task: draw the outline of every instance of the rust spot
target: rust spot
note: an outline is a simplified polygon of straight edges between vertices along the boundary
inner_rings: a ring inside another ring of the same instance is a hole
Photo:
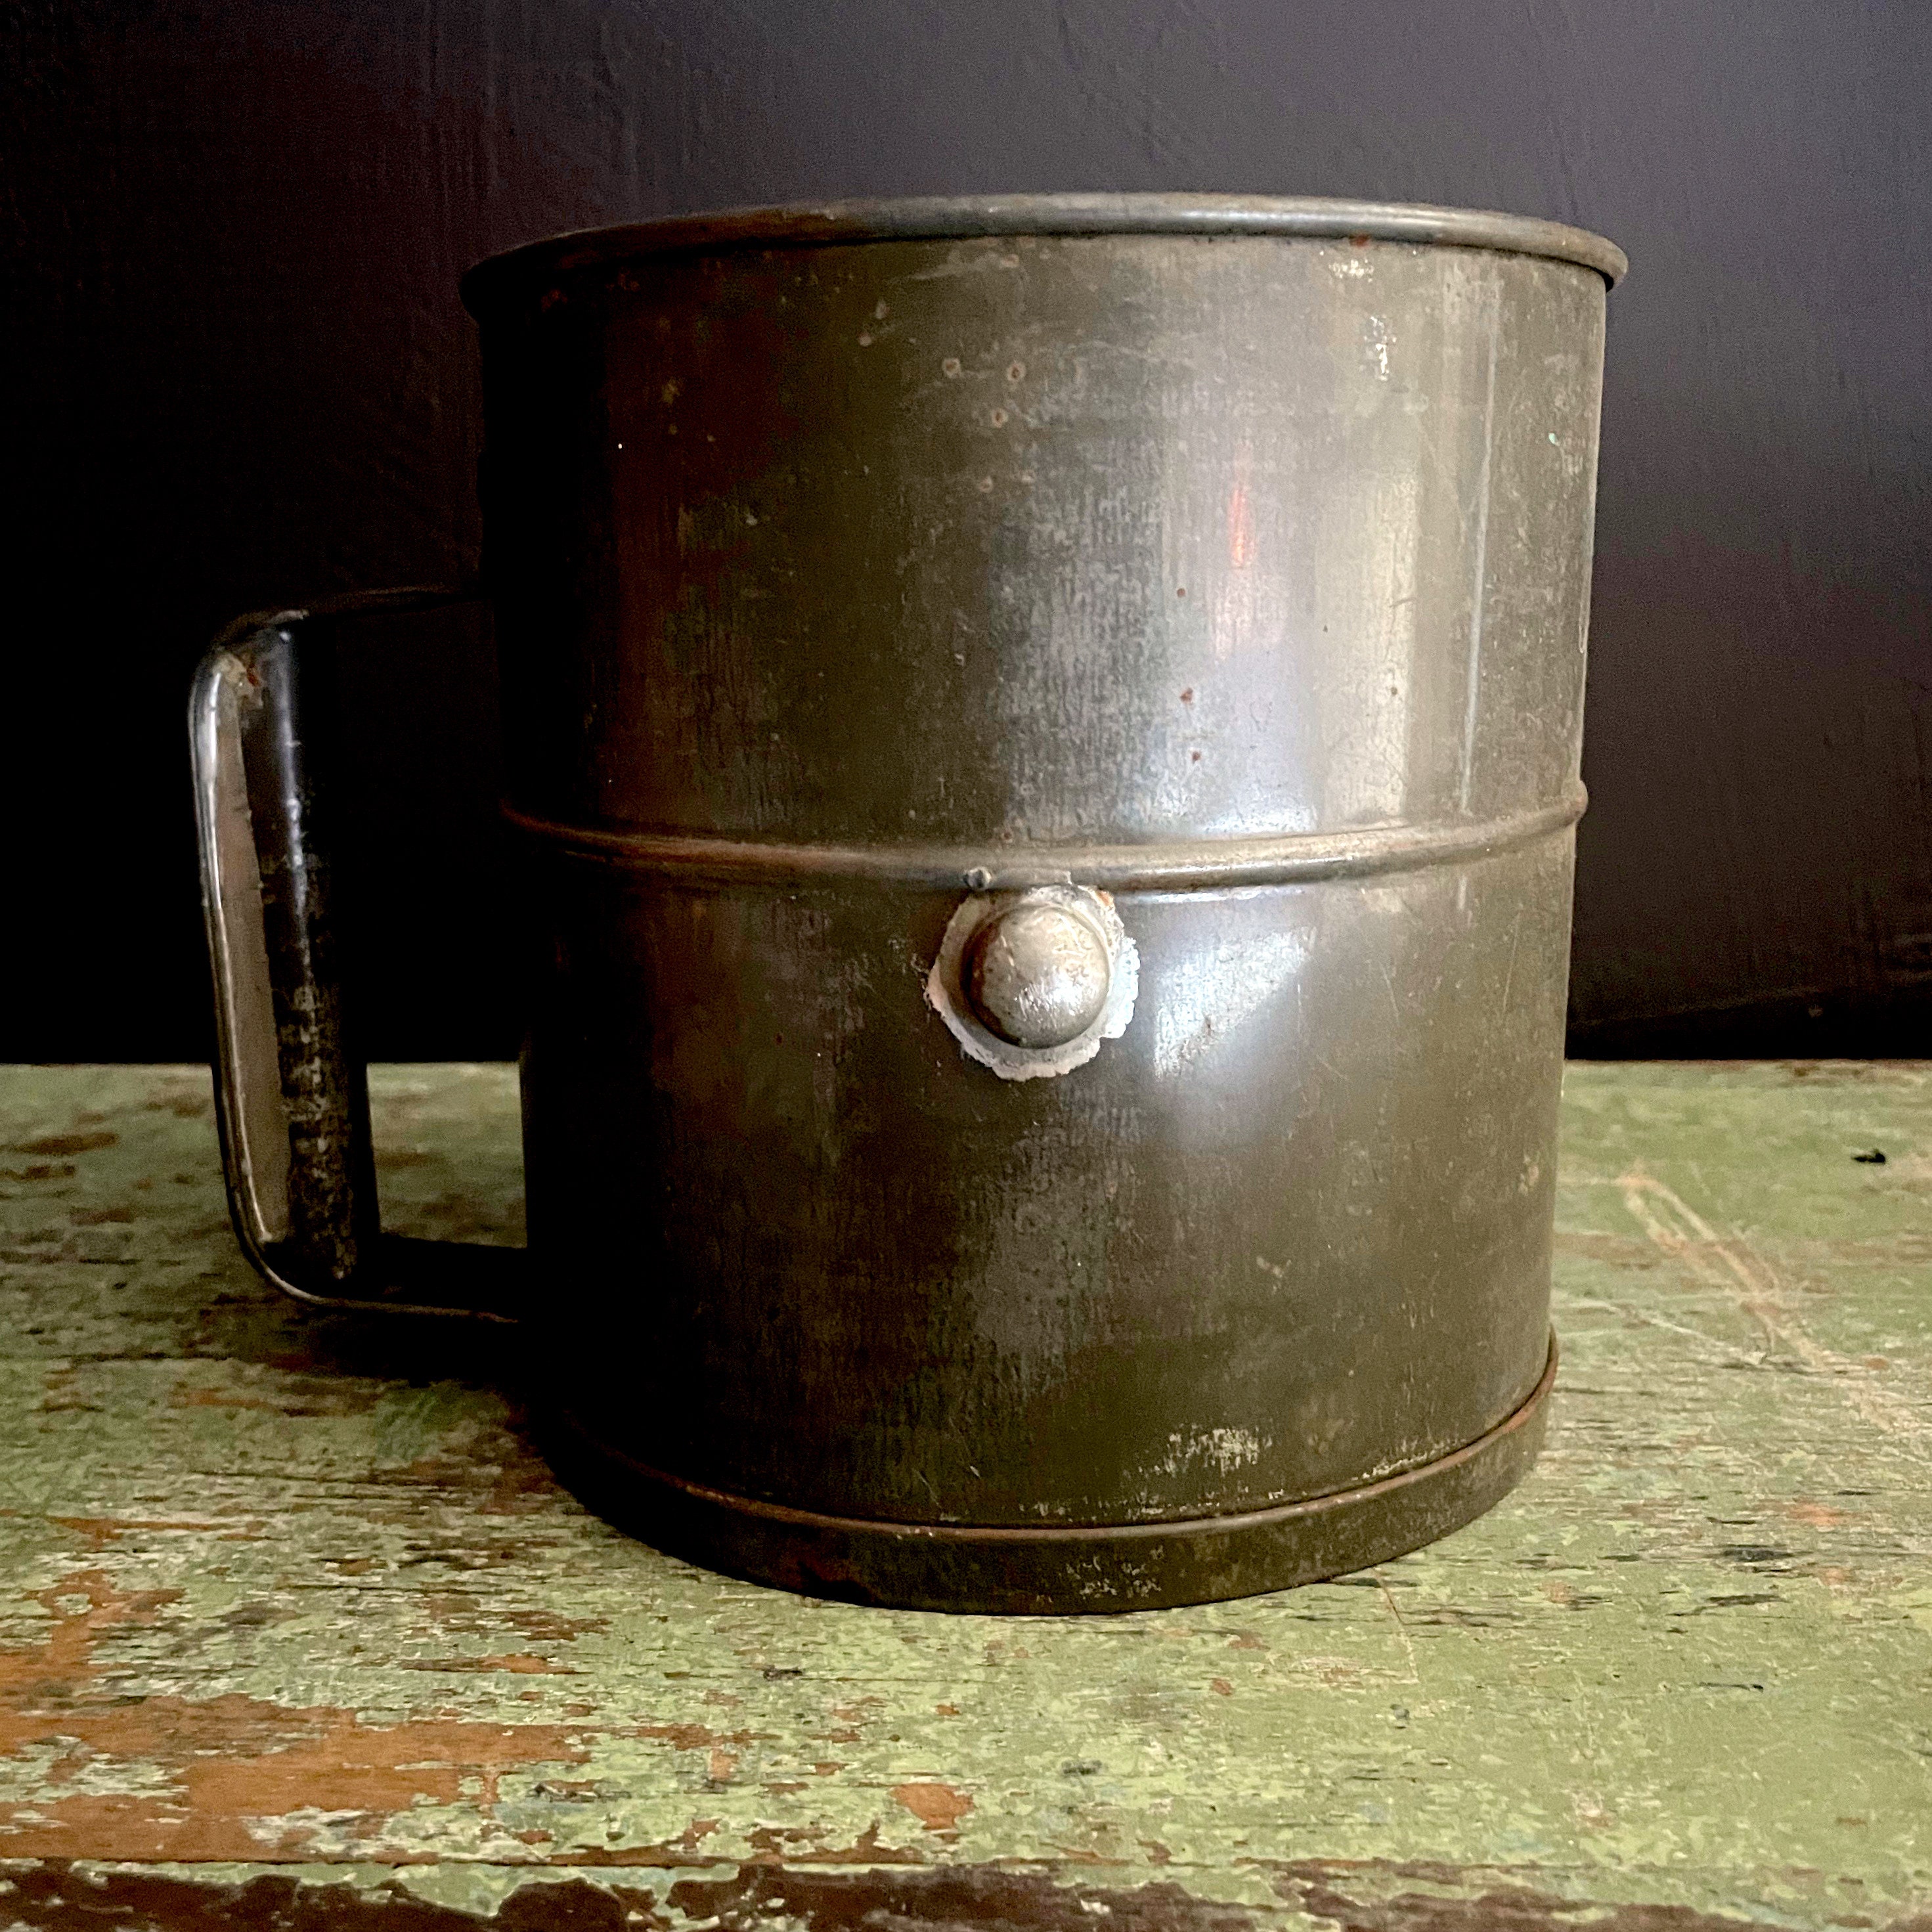
[[[1184,704],[1192,704],[1194,700],[1195,694],[1192,687],[1189,687],[1183,690],[1180,695],[1180,701]]]
[[[940,1702],[934,1706],[935,1714],[944,1717],[956,1717],[960,1714],[959,1707],[951,1702]]]
[[[118,1144],[118,1136],[110,1130],[94,1132],[50,1136],[10,1146],[8,1151],[20,1154],[60,1156],[89,1152]]]
[[[1025,364],[1022,361],[1016,360],[1009,364],[1006,374],[1009,382],[1017,383],[1023,379],[1026,373]]]
[[[1190,755],[1190,763],[1198,763],[1202,760],[1202,753],[1198,749],[1192,752]]]
[[[132,1209],[123,1206],[89,1209],[78,1209],[70,1211],[69,1220],[72,1224],[78,1226],[94,1226],[131,1223],[135,1218]]]
[[[710,1752],[707,1763],[707,1777],[712,1784],[721,1784],[728,1781],[736,1768],[738,1756],[734,1752],[719,1748],[713,1748]]]
[[[1230,1681],[1224,1678],[1217,1676],[1210,1680],[1210,1688],[1215,1694],[1230,1697],[1233,1694],[1233,1687]]]
[[[956,377],[962,373],[962,366],[959,358],[949,356],[942,362],[942,373],[949,378]]]
[[[64,1179],[73,1177],[77,1170],[70,1162],[57,1164],[37,1163],[20,1169],[0,1169],[0,1178],[20,1182],[33,1182],[54,1179]]]
[[[1348,238],[1349,246],[1358,248],[1366,248],[1370,244],[1371,238],[1366,235],[1351,235]]]
[[[918,1819],[928,1832],[956,1832],[958,1821],[974,1808],[974,1798],[943,1783],[920,1781],[893,1786],[891,1795],[895,1800]]]

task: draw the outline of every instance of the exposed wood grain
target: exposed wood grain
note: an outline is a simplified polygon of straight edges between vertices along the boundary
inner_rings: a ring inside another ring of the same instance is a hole
[[[1591,1922],[1640,1932],[1733,1923],[1895,1927],[1932,1905],[1932,1070],[1904,1066],[1576,1067],[1569,1073],[1558,1294],[1565,1358],[1551,1448],[1519,1496],[1438,1548],[1341,1583],[1215,1607],[1098,1621],[956,1619],[811,1603],[710,1576],[616,1535],[556,1489],[520,1427],[514,1353],[485,1336],[315,1320],[270,1299],[236,1256],[223,1210],[202,1070],[12,1070],[0,1075],[0,1848],[21,1924],[682,1925],[1346,1924],[1400,1932]],[[392,1222],[415,1232],[514,1239],[515,1105],[507,1069],[393,1069],[376,1079]]]

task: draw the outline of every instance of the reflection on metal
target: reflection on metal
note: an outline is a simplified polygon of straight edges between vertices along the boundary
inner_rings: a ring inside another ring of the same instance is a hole
[[[264,928],[260,868],[248,808],[242,751],[242,706],[259,695],[244,658],[227,647],[217,647],[200,667],[190,698],[190,720],[206,928],[214,980],[219,1102],[234,1216],[254,1252],[287,1238],[289,1145],[276,1058],[275,1023]]]
[[[1270,933],[1246,946],[1219,946],[1210,938],[1171,975],[1156,1016],[1154,1056],[1156,1072],[1168,1078],[1184,1073],[1210,1051],[1240,1053],[1246,1046],[1240,1031],[1255,1015],[1264,1012],[1294,981],[1309,956],[1313,936],[1309,931],[1297,928]]]

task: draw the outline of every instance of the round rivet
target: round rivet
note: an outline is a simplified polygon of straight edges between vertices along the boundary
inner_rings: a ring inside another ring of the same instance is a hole
[[[1112,964],[1106,938],[1094,924],[1062,902],[1022,898],[992,917],[971,936],[964,961],[963,988],[975,1015],[990,1031],[1012,1044],[1034,1050],[1058,1047],[1078,1037],[1095,1024],[1108,1003]]]

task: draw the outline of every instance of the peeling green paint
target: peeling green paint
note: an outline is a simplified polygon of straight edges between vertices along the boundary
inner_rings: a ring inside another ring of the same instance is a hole
[[[558,1492],[520,1432],[514,1343],[454,1328],[400,1330],[306,1316],[257,1286],[228,1234],[202,1070],[12,1070],[0,1073],[0,1856],[119,1861],[114,1869],[320,1872],[488,1917],[547,1863],[664,1898],[674,1878],[765,1861],[826,1870],[1001,1864],[1125,1888],[1170,1880],[1194,1897],[1302,1916],[1287,1870],[1354,1861],[1352,1897],[1514,1888],[1599,1905],[1671,1905],[1780,1924],[1888,1924],[1932,1904],[1932,1074],[1917,1066],[1574,1066],[1567,1077],[1556,1296],[1565,1354],[1550,1450],[1516,1498],[1436,1548],[1338,1584],[1199,1610],[1094,1621],[953,1618],[810,1603],[706,1574],[616,1535]],[[501,1068],[380,1070],[374,1079],[391,1222],[411,1233],[518,1239],[514,1076]]]

